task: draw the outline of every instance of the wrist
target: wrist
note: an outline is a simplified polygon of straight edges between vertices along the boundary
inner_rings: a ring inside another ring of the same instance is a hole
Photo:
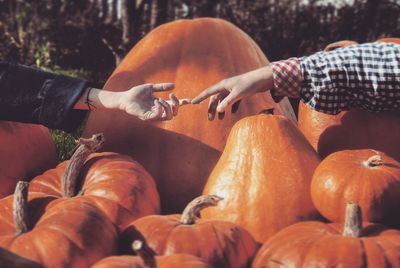
[[[123,92],[115,92],[104,90],[98,90],[94,92],[93,97],[94,101],[98,104],[100,109],[123,109]]]
[[[257,79],[258,83],[258,92],[264,92],[270,90],[274,88],[273,77],[272,73],[272,69],[271,65],[267,65],[256,70]]]

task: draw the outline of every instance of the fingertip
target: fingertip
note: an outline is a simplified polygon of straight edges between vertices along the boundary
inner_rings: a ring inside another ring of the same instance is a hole
[[[225,111],[226,105],[222,103],[221,104],[217,106],[216,111],[219,113],[224,113]]]
[[[187,98],[185,99],[180,99],[179,104],[181,105],[192,104],[190,103],[194,104],[190,101],[192,100]]]

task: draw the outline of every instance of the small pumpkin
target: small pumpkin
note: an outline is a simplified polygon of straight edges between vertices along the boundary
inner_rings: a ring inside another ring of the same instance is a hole
[[[388,222],[396,217],[400,203],[400,163],[383,153],[369,149],[362,150],[349,150],[339,151],[331,154],[327,157],[319,164],[314,173],[311,185],[311,196],[314,204],[320,213],[332,222],[343,222],[344,216],[345,204],[351,201],[356,202],[361,208],[363,215],[363,219],[370,222]]]
[[[83,198],[94,204],[108,216],[112,222],[122,229],[125,225],[138,218],[147,215],[159,213],[160,207],[158,194],[154,180],[150,174],[138,163],[128,156],[109,152],[99,153],[92,153],[102,146],[104,139],[104,135],[95,135],[90,139],[80,139],[81,144],[69,161],[66,161],[60,164],[55,168],[47,171],[41,175],[34,178],[31,182],[29,189],[29,193],[39,193],[60,198],[64,197],[68,198],[74,196],[78,193]]]
[[[228,138],[227,144],[221,157],[211,173],[203,193],[204,195],[215,194],[224,198],[218,206],[207,208],[202,211],[202,218],[210,220],[226,220],[234,223],[248,230],[258,242],[262,243],[282,228],[302,220],[316,219],[319,215],[311,201],[310,188],[312,175],[320,160],[318,155],[295,125],[284,116],[261,114],[242,119],[233,127]]]
[[[112,256],[101,260],[92,266],[92,268],[107,268],[111,267],[116,268],[166,268],[209,268],[213,267],[200,258],[192,255],[186,254],[175,254],[167,256],[155,256],[155,252],[143,241],[139,240],[135,240],[132,245],[133,250],[135,251],[138,256],[132,256],[128,255],[120,256]]]
[[[385,226],[366,222],[362,224],[360,207],[354,203],[349,203],[346,208],[346,212],[345,223],[334,223],[328,224],[316,221],[303,222],[292,225],[282,230],[266,242],[261,248],[257,254],[252,266],[253,268],[270,267],[333,267],[354,268],[377,267],[400,267],[400,230],[389,229]]]
[[[116,248],[117,233],[115,227],[103,213],[94,205],[80,197],[69,199],[59,199],[41,194],[30,194],[28,203],[28,182],[19,182],[16,187],[15,194],[0,200],[0,247],[17,255],[13,259],[16,264],[21,260],[30,267],[31,263],[51,267],[75,268],[88,267],[98,260],[113,254]],[[6,260],[2,259],[0,263]]]
[[[132,241],[139,239],[147,242],[157,255],[171,255],[179,253],[189,254],[200,257],[214,267],[248,267],[258,247],[257,243],[247,231],[230,222],[222,221],[205,220],[196,218],[200,211],[206,207],[217,205],[222,198],[212,195],[208,196],[200,196],[189,203],[182,214],[166,215],[154,215],[143,217],[135,221],[121,234],[122,239],[123,252],[129,252]]]

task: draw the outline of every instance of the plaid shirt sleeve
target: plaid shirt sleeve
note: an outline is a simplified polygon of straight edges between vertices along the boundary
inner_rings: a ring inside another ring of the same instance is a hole
[[[336,114],[344,110],[348,110],[352,108],[362,108],[373,112],[386,111],[400,111],[400,45],[387,43],[367,43],[341,48],[327,52],[319,52],[309,56],[271,63],[275,88],[270,92],[276,102],[285,96],[299,97],[310,107],[318,111],[330,114]]]

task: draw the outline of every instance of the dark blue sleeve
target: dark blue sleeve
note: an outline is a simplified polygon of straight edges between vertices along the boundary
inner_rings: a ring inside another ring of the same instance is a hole
[[[41,124],[53,129],[60,129],[69,132],[76,130],[82,123],[86,115],[86,111],[73,109],[75,104],[85,91],[88,86],[87,81],[83,80],[47,72],[27,66],[0,61],[0,120],[14,121]]]

